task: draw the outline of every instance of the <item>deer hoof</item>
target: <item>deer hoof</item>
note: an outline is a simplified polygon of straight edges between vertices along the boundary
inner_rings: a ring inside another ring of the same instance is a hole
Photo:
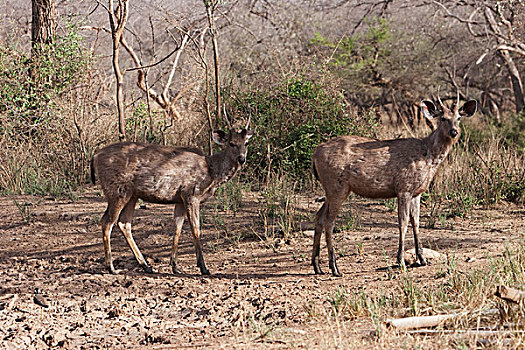
[[[419,259],[419,264],[420,266],[424,266],[428,265],[428,264],[425,258],[421,256]]]
[[[332,258],[329,263],[329,266],[333,276],[337,277],[341,277],[342,275],[339,271],[337,266],[335,258]]]
[[[335,264],[332,266],[330,266],[332,274],[332,276],[337,277],[341,277],[342,275],[339,271],[336,265]]]
[[[317,275],[325,275],[325,272],[323,271],[319,268],[315,269],[314,267],[314,273]]]
[[[320,260],[318,256],[317,257],[312,259],[312,265],[314,269],[314,273],[317,275],[323,275],[325,274],[320,267]]]
[[[178,274],[183,274],[183,271],[175,265],[172,265],[172,273],[177,275]]]
[[[106,270],[110,273],[113,274],[117,274],[117,273],[112,263],[110,266],[106,266]]]
[[[204,275],[210,275],[210,273],[208,269],[201,269],[201,274]]]
[[[151,266],[149,265],[142,265],[143,270],[147,273],[150,274],[154,273],[153,272],[153,270]]]

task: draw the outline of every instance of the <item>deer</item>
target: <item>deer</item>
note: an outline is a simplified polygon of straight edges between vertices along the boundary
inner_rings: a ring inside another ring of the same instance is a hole
[[[205,155],[201,149],[186,147],[175,147],[133,142],[122,142],[109,145],[97,152],[92,159],[91,178],[94,185],[97,178],[107,202],[107,208],[101,219],[105,257],[105,267],[112,274],[116,273],[112,259],[110,239],[113,226],[117,223],[136,259],[145,272],[152,273],[152,269],[143,256],[133,238],[131,230],[131,223],[137,201],[141,199],[146,202],[162,204],[175,204],[174,215],[175,229],[170,258],[170,264],[174,274],[181,274],[182,270],[177,266],[178,245],[186,215],[193,235],[193,243],[199,268],[202,275],[210,274],[203,257],[200,224],[200,205],[215,194],[218,187],[232,178],[246,161],[248,140],[254,135],[254,130],[249,130],[250,116],[244,128],[234,131],[226,115],[229,134],[219,129],[212,132],[213,141],[222,147],[221,151],[210,156]]]
[[[312,255],[312,263],[315,274],[323,274],[320,265],[320,240],[324,230],[329,260],[329,267],[333,276],[341,276],[336,263],[336,255],[332,237],[335,220],[344,202],[352,192],[360,196],[373,199],[397,198],[398,208],[399,243],[397,254],[397,265],[404,269],[404,242],[409,218],[413,231],[416,257],[418,265],[423,266],[427,264],[419,242],[419,223],[421,194],[427,191],[439,165],[443,162],[461,134],[460,121],[463,117],[471,117],[477,111],[477,102],[471,99],[459,107],[459,93],[456,103],[447,108],[437,94],[441,110],[430,100],[423,100],[420,105],[423,116],[432,123],[440,122],[426,138],[404,138],[385,140],[379,140],[356,136],[339,136],[319,145],[311,156],[314,176],[319,181],[325,192],[324,202],[316,214]]]

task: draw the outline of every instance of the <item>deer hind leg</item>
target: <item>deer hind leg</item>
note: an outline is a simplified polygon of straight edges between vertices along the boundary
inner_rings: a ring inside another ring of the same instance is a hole
[[[335,250],[332,237],[333,231],[335,225],[335,221],[345,197],[341,200],[328,201],[328,197],[326,203],[324,228],[327,247],[329,258],[329,266],[331,270],[333,276],[339,277],[342,276],[337,267]]]
[[[152,268],[147,263],[139,249],[132,235],[131,226],[131,221],[133,217],[134,212],[136,203],[138,198],[132,197],[124,207],[120,214],[118,221],[118,225],[125,238],[135,257],[140,266],[144,269],[145,272],[149,273],[153,272]]]
[[[112,229],[119,216],[120,213],[125,205],[126,201],[122,198],[118,198],[114,200],[108,198],[108,205],[106,210],[101,220],[105,257],[105,264],[106,268],[109,272],[114,274],[116,273],[115,269],[113,265],[110,240]]]
[[[193,198],[185,202],[188,219],[193,235],[193,240],[196,253],[197,261],[197,265],[200,269],[202,275],[209,275],[210,273],[206,267],[205,262],[203,257],[202,248],[200,237],[200,217],[199,210],[200,204],[198,200]]]
[[[419,228],[420,206],[420,195],[419,195],[411,199],[410,206],[410,219],[413,230],[414,237],[415,253],[420,265],[427,265],[427,262],[422,253],[418,236],[419,234]]]
[[[325,209],[327,208],[326,201],[321,207],[317,213],[315,219],[315,229],[312,254],[312,264],[314,268],[314,274],[324,274],[320,267],[320,245],[321,237],[323,232],[324,226]]]
[[[173,241],[173,245],[171,254],[170,263],[172,270],[174,274],[179,274],[183,272],[177,267],[178,245],[184,221],[185,209],[183,204],[176,204],[174,212],[175,230]]]
[[[410,193],[402,193],[398,195],[398,213],[399,235],[399,243],[397,255],[397,263],[401,268],[405,268],[404,253],[404,241],[408,226],[408,221],[411,202],[412,197]]]

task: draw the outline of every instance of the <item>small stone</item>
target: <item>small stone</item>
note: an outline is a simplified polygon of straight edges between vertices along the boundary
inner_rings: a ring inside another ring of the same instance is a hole
[[[426,248],[422,248],[422,254],[424,258],[428,261],[434,261],[444,259],[445,257],[444,255],[438,252],[431,249]],[[405,264],[407,265],[411,265],[416,263],[417,262],[417,258],[415,252],[415,248],[405,251]]]

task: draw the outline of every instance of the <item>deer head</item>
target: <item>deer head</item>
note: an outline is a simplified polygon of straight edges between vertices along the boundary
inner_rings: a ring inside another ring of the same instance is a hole
[[[222,146],[223,150],[220,155],[222,166],[216,167],[216,169],[220,169],[218,175],[222,176],[224,171],[227,171],[227,168],[237,171],[246,161],[247,147],[249,139],[253,136],[254,131],[248,129],[250,124],[251,116],[249,117],[245,127],[237,130],[232,127],[225,110],[224,113],[225,119],[229,130],[228,134],[221,130],[217,130],[213,131],[212,136],[214,142]]]
[[[459,125],[462,117],[470,117],[477,111],[477,104],[476,100],[470,100],[466,102],[459,108],[459,95],[457,101],[451,108],[445,106],[439,97],[438,98],[441,108],[439,110],[431,100],[423,100],[421,103],[422,114],[429,120],[439,120],[439,124],[438,129],[442,136],[451,140],[455,140],[460,134],[461,130]]]

